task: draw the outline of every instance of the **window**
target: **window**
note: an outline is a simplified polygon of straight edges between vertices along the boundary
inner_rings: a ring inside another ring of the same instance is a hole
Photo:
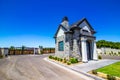
[[[61,41],[58,43],[58,47],[59,51],[64,51],[64,43],[65,42]]]
[[[83,30],[83,32],[89,32],[87,30]]]

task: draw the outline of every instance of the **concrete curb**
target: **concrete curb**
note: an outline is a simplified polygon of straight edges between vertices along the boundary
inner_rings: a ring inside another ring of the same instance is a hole
[[[44,58],[44,60],[53,64],[61,68],[73,73],[80,76],[82,78],[86,80],[104,80],[104,79],[90,74],[79,71],[73,69],[68,67],[55,62],[52,62],[54,61],[47,59],[49,58]]]

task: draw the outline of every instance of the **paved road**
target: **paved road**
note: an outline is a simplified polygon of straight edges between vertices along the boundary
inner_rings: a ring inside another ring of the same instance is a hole
[[[79,76],[69,72],[54,65],[50,64],[50,63],[43,60],[43,58],[47,56],[47,55],[38,56],[24,55],[18,55],[20,56],[16,55],[18,56],[10,56],[9,58],[5,59],[0,59],[0,80],[84,80]]]

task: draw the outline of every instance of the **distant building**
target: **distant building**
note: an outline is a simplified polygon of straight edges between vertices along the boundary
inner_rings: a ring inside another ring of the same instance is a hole
[[[6,55],[4,56],[8,55],[9,49],[7,48],[0,48],[0,54],[2,55]]]
[[[89,23],[86,18],[83,18],[83,19],[79,21],[74,23],[75,24],[69,25],[69,21],[67,17],[64,17],[56,32],[55,37],[54,35],[56,47],[55,50],[55,54],[56,56],[69,59],[71,57],[75,57],[84,62],[88,62],[90,60],[96,60],[98,59],[97,55],[96,46],[96,37],[94,36],[95,32],[95,31]]]

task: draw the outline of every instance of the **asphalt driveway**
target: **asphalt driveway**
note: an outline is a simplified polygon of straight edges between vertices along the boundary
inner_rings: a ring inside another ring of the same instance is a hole
[[[58,67],[42,59],[47,56],[49,55],[32,56],[34,55],[17,55],[15,56],[11,56],[5,59],[0,59],[0,80],[85,80],[79,77],[81,76],[77,75],[76,75]]]

